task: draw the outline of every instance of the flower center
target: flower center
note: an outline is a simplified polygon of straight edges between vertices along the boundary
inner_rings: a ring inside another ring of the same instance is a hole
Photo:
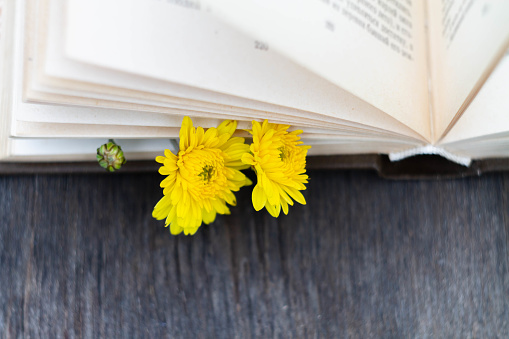
[[[182,178],[188,182],[188,190],[197,197],[213,197],[227,188],[227,180],[225,173],[224,157],[219,149],[211,149],[203,148],[201,149],[195,148],[189,152],[182,154],[179,166]]]
[[[210,182],[211,178],[214,176],[215,172],[215,168],[211,165],[206,165],[201,169],[203,170],[198,176],[202,178],[203,181]]]
[[[289,159],[291,155],[291,151],[288,147],[284,146],[282,146],[277,149],[281,152],[280,153],[279,156],[282,161],[286,163]]]

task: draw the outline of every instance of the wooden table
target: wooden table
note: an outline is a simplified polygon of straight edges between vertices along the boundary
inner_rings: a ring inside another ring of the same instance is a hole
[[[305,195],[309,205],[292,207],[289,215],[274,219],[265,212],[255,213],[251,205],[249,188],[238,194],[238,205],[229,216],[219,217],[213,225],[202,227],[195,237],[171,236],[162,223],[151,218],[151,210],[162,194],[158,185],[162,177],[154,174],[0,176],[0,338],[269,338],[273,337],[292,338],[505,338],[509,337],[509,174],[488,174],[479,178],[431,181],[393,181],[381,179],[370,171],[310,171],[311,181]]]

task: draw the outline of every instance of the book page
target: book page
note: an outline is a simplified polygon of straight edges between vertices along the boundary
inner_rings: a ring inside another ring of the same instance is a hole
[[[2,136],[9,136],[10,127],[12,118],[11,113],[12,109],[12,89],[11,84],[13,75],[11,62],[13,57],[7,51],[12,51],[16,42],[12,33],[14,28],[15,10],[17,3],[8,1],[0,0],[0,73],[0,158],[9,152],[10,142],[8,138]]]
[[[231,28],[212,16],[197,1],[179,2],[155,0],[98,1],[71,0],[67,4],[65,53],[70,60],[105,68],[162,80],[239,97],[325,115],[371,126],[377,126],[393,130],[385,116],[380,110],[298,65],[281,56],[263,42],[246,36],[237,30]],[[429,134],[428,125],[414,124],[411,128],[423,136]],[[52,74],[62,74],[54,62],[47,70]],[[89,17],[94,17],[94,26],[89,24]]]
[[[486,82],[472,102],[446,136],[442,139],[441,143],[445,144],[449,143],[460,142],[463,140],[474,139],[478,140],[483,139],[494,139],[493,135],[498,135],[509,132],[509,51],[508,51]]]
[[[12,138],[10,152],[5,156],[0,155],[0,161],[39,161],[43,162],[68,161],[96,161],[96,148],[108,140],[107,139],[95,138],[84,139],[74,138],[60,138],[56,139],[46,138],[42,139],[36,138]],[[318,140],[308,140],[307,144],[313,146],[307,153],[311,156],[316,155],[378,153],[387,153],[398,149],[402,145],[375,139],[366,141],[353,139],[349,139],[335,143],[329,143]],[[162,155],[164,149],[169,149],[176,154],[175,149],[169,140],[157,139],[146,140],[140,139],[116,138],[115,140],[122,148],[128,162],[138,160],[153,160],[157,156]]]
[[[94,138],[86,139],[73,138],[45,139],[29,138],[25,139],[21,138],[13,138],[11,141],[11,151],[9,155],[9,160],[22,161],[97,161],[96,156],[96,151],[97,147],[107,142],[107,139]],[[169,149],[175,152],[175,149],[169,140],[164,140],[116,139],[115,141],[120,144],[126,156],[127,161],[134,160],[153,160],[156,156],[161,155],[164,149]]]
[[[437,141],[449,130],[473,99],[507,48],[509,41],[509,1],[474,0],[439,0],[428,2],[429,8],[430,45],[432,92],[434,112],[434,126]]]
[[[382,1],[350,0],[321,0],[305,1],[283,0],[214,0],[206,3],[214,14],[229,22],[233,27],[244,30],[303,66],[387,113],[415,130],[430,130],[428,95],[425,28],[424,23],[425,14],[424,1],[399,0]]]

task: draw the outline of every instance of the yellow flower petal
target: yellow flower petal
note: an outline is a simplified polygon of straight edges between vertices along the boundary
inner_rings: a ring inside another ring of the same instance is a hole
[[[188,116],[184,117],[183,121],[179,135],[180,141],[179,147],[181,151],[185,150],[189,147],[190,135],[192,128],[193,130],[193,125],[192,121]]]
[[[279,216],[279,210],[277,210],[276,206],[274,206],[270,204],[266,204],[265,206],[270,215],[271,215],[276,218]]]
[[[211,223],[215,220],[216,216],[216,212],[213,210],[209,211],[203,210],[202,209],[203,221],[205,224],[209,224]]]
[[[217,129],[220,135],[225,134],[225,133],[230,135],[230,137],[232,136],[235,131],[237,126],[237,122],[232,120],[226,120],[222,122]]]
[[[282,209],[285,215],[287,215],[289,210],[288,205],[288,203],[286,201],[282,200],[281,199],[281,203]]]
[[[254,209],[257,211],[261,210],[265,205],[267,200],[267,198],[264,189],[260,186],[262,185],[256,185],[253,190],[252,193],[252,198]]]
[[[177,158],[170,150],[166,149],[164,151],[164,155],[165,157],[170,159],[174,161],[177,161]]]
[[[255,160],[252,154],[246,153],[242,155],[241,159],[242,163],[250,165],[254,165],[255,164]]]
[[[284,189],[293,199],[301,204],[306,205],[306,202],[304,197],[301,192],[291,187],[286,186]]]
[[[176,224],[172,223],[170,226],[170,233],[173,235],[177,235],[183,232],[183,228],[179,226],[175,223]]]
[[[159,201],[154,208],[152,215],[152,216],[158,220],[161,220],[166,218],[172,206],[171,203],[171,199],[168,198],[170,197],[164,196],[163,198],[159,200]]]

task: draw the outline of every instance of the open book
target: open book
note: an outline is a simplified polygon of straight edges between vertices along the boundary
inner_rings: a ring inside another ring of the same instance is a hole
[[[375,1],[363,0],[317,0],[309,1],[273,0],[0,0],[1,97],[0,158],[7,161],[58,161],[95,160],[95,149],[109,138],[117,139],[129,159],[150,159],[172,145],[168,139],[176,138],[184,116],[191,116],[196,126],[215,127],[224,119],[238,119],[239,136],[255,119],[286,124],[303,131],[302,140],[312,146],[309,155],[385,153],[396,159],[416,153],[439,153],[466,165],[470,159],[509,156],[509,57],[505,56],[509,43],[509,1],[440,0],[432,1],[400,0]]]

